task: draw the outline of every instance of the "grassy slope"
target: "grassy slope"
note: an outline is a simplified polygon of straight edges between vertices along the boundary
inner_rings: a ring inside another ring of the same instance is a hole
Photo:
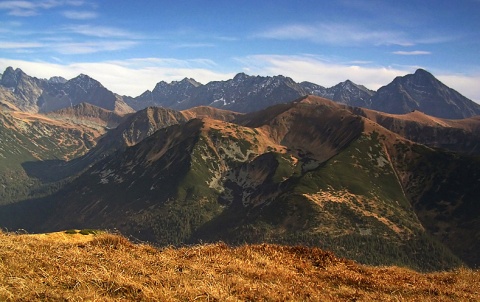
[[[464,269],[447,272],[424,274],[396,267],[375,267],[359,265],[351,261],[338,258],[331,253],[315,248],[279,246],[275,245],[246,245],[233,248],[221,243],[177,248],[156,249],[151,246],[142,244],[137,245],[118,235],[105,234],[82,236],[78,234],[72,235],[58,233],[50,235],[17,235],[0,233],[0,301],[89,300],[116,301],[121,300],[164,301],[200,300],[227,301],[267,300],[274,301],[299,300],[344,301],[350,300],[361,301],[475,301],[480,295],[480,272]]]

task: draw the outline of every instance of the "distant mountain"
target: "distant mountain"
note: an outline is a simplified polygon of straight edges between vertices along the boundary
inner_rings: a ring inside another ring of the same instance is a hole
[[[330,249],[342,256],[373,264],[397,264],[425,270],[452,268],[461,264],[457,256],[472,266],[478,263],[478,198],[480,194],[480,162],[477,157],[431,148],[408,140],[374,122],[373,113],[366,118],[352,112],[352,108],[321,98],[310,96],[285,104],[279,104],[250,114],[232,115],[204,108],[185,114],[192,119],[186,122],[173,110],[149,108],[138,115],[133,115],[116,129],[110,132],[86,155],[97,158],[93,165],[59,192],[46,198],[0,208],[0,220],[3,226],[41,231],[75,228],[115,228],[138,239],[151,241],[162,245],[221,240],[232,243],[253,242],[269,242],[315,245]],[[119,141],[124,137],[123,147],[114,147],[115,152],[101,152],[93,150]],[[153,120],[171,121],[171,125],[153,130],[149,126]],[[463,131],[477,131],[478,122],[471,120]],[[209,118],[209,112],[223,120]],[[438,129],[450,126],[438,124]]]
[[[175,81],[168,83],[162,81],[156,84],[155,88],[151,91],[147,91],[138,97],[136,98],[125,98],[126,102],[133,108],[136,110],[140,110],[147,107],[154,106],[160,106],[164,107],[175,108],[177,103],[181,103],[190,98],[195,88],[201,86],[201,84],[192,79],[186,78],[180,81]]]
[[[99,82],[86,75],[82,74],[74,78],[63,83],[58,83],[45,89],[42,94],[38,99],[37,104],[40,112],[44,113],[74,106],[83,103],[88,103],[111,111],[115,111],[121,113],[126,113],[131,112],[121,98],[119,98],[112,92],[107,89]]]
[[[115,111],[121,114],[128,113],[133,111],[121,98],[104,87],[97,81],[85,75],[81,75],[68,81],[60,77],[54,77],[49,80],[35,78],[27,75],[20,69],[15,69],[8,67],[2,75],[0,82],[0,88],[11,91],[12,96],[8,96],[8,101],[23,111],[33,113],[41,112],[44,113],[74,106],[85,102],[108,110]]]
[[[473,102],[454,90],[448,87],[435,78],[432,74],[422,69],[418,69],[415,73],[400,77],[395,78],[390,84],[380,88],[370,100],[371,104],[368,108],[384,112],[396,114],[401,114],[417,110],[429,115],[443,118],[454,119],[459,119],[473,116],[480,115],[480,105]]]
[[[358,85],[349,80],[347,80],[329,88],[325,88],[321,86],[312,83],[306,82],[299,83],[306,90],[308,94],[319,96],[332,100],[339,103],[345,104],[351,106],[368,108],[370,105],[370,99],[374,94],[375,92],[368,89],[362,85]]]
[[[296,83],[291,78],[280,76],[268,77],[250,76],[243,73],[237,74],[232,80],[211,82],[203,85],[191,79],[187,79],[169,84],[163,81],[157,84],[153,92],[147,91],[136,98],[124,97],[125,102],[136,110],[150,106],[161,106],[179,110],[183,110],[198,106],[208,106],[240,112],[250,112],[262,109],[275,104],[285,103],[305,95],[314,95],[322,97],[350,106],[367,108],[394,114],[402,114],[417,110],[432,116],[451,119],[458,119],[480,115],[480,105],[473,102],[452,89],[446,86],[425,70],[419,69],[414,74],[396,78],[393,82],[381,88],[376,92],[347,80],[329,88],[308,82]]]
[[[137,110],[150,106],[161,106],[181,110],[199,106],[209,106],[239,112],[250,112],[262,109],[275,104],[288,102],[305,95],[310,94],[330,98],[339,102],[354,106],[365,103],[373,93],[364,87],[348,81],[339,84],[331,88],[326,88],[309,82],[297,83],[290,78],[282,76],[267,77],[251,76],[239,72],[232,80],[210,82],[203,85],[191,79],[185,79],[181,81],[175,81],[169,84],[163,81],[158,83],[152,92],[148,91],[135,98],[123,98],[131,107]]]
[[[10,90],[15,98],[9,101],[22,110],[28,112],[38,112],[37,100],[41,96],[43,91],[48,85],[46,81],[31,77],[26,74],[20,69],[13,69],[12,67],[8,67],[4,72],[0,81],[0,86],[9,90]]]

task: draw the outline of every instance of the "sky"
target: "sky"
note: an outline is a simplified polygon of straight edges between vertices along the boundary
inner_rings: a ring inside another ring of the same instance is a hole
[[[8,66],[20,68],[29,75],[41,78],[60,76],[70,79],[82,73],[92,77],[114,92],[122,95],[137,96],[148,89],[152,90],[157,82],[193,78],[202,83],[233,78],[239,72],[264,76],[285,75],[298,82],[307,81],[329,87],[348,79],[374,90],[388,84],[396,77],[412,73],[419,68],[426,69],[444,83],[480,104],[480,0],[403,0],[348,0],[314,1],[306,0],[182,1],[64,0],[8,1],[0,0],[0,73]]]

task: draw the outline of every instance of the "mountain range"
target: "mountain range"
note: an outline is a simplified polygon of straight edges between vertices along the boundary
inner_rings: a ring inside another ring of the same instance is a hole
[[[0,96],[23,111],[43,113],[77,105],[84,102],[122,114],[130,113],[147,107],[158,106],[179,110],[183,110],[199,106],[207,106],[239,112],[253,112],[280,103],[285,103],[306,95],[314,95],[326,98],[349,106],[360,107],[396,114],[406,113],[416,110],[432,116],[451,119],[460,119],[480,115],[480,105],[470,100],[442,83],[426,70],[419,69],[413,74],[395,78],[390,84],[382,87],[376,92],[347,80],[329,88],[308,82],[297,83],[288,77],[280,76],[250,76],[240,72],[231,80],[210,82],[204,85],[190,78],[171,82],[159,81],[152,91],[148,90],[136,97],[120,96],[108,90],[97,81],[83,74],[68,81],[60,77],[54,77],[48,80],[28,76],[21,70],[8,67],[4,72],[0,81]]]
[[[160,82],[156,87],[183,87],[183,97],[195,90],[217,98],[214,91],[232,87],[221,104],[240,104],[247,108],[248,101],[240,101],[245,86],[252,90],[250,101],[268,91],[270,98],[258,99],[260,109],[241,113],[207,106],[198,106],[180,111],[162,107],[136,108],[133,103],[140,100],[111,94],[126,108],[125,104],[138,111],[127,113],[109,100],[107,89],[83,75],[68,81],[54,80],[57,94],[80,103],[61,109],[41,113],[46,104],[29,101],[19,102],[27,76],[16,69],[17,78],[6,81],[0,114],[0,223],[3,228],[41,232],[75,228],[116,229],[135,239],[162,245],[217,241],[238,244],[246,242],[314,245],[331,250],[340,256],[371,264],[395,264],[421,270],[447,269],[463,265],[477,267],[479,263],[480,209],[480,117],[474,116],[455,120],[431,116],[413,109],[404,114],[393,114],[344,104],[313,95],[296,97],[288,101],[278,101],[282,91],[309,84],[309,92],[323,90],[311,83],[298,84],[285,77],[251,77],[240,73],[233,80],[202,85],[191,79],[170,83]],[[449,96],[451,91],[432,79],[419,86],[415,80],[434,77],[421,69],[414,74],[393,80],[402,83],[402,93],[415,96],[410,90],[437,88],[438,92],[426,91],[422,96]],[[366,104],[378,93],[347,81],[327,90],[333,95]],[[107,105],[96,99],[97,105],[83,102],[81,96],[105,99]],[[149,94],[169,98],[166,88],[158,88]],[[48,80],[30,80],[40,88]],[[193,102],[193,98],[172,105]],[[46,102],[63,98],[53,97]]]

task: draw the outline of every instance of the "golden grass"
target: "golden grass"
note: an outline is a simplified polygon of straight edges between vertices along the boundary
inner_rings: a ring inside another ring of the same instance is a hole
[[[79,301],[120,301],[124,300],[157,301],[369,301],[478,301],[480,297],[480,272],[464,269],[451,272],[424,274],[396,267],[371,267],[359,265],[351,261],[337,258],[331,253],[315,248],[268,245],[250,245],[231,247],[221,243],[178,248],[157,249],[145,244],[135,245],[123,237],[111,234],[87,235],[81,241],[75,233],[68,242],[68,236],[52,235],[62,237],[57,241],[48,235],[19,235],[0,233],[0,301],[54,301],[58,300]]]

